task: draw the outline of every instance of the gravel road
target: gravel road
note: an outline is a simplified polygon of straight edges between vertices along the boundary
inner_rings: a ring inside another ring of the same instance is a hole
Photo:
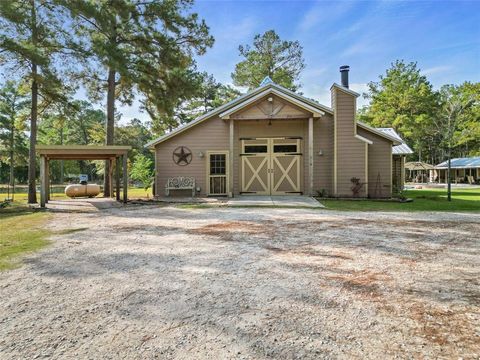
[[[61,209],[54,213],[49,227],[64,234],[52,237],[52,245],[41,252],[27,256],[23,267],[0,274],[0,359],[28,358],[83,359],[281,359],[480,358],[480,215],[470,214],[424,213],[377,213],[338,212],[311,209],[211,208],[189,208],[178,206],[136,206],[96,209],[87,204],[73,209]]]

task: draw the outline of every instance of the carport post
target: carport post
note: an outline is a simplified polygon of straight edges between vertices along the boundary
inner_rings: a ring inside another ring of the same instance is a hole
[[[127,155],[126,153],[122,155],[123,161],[123,203],[127,203],[127,197],[128,181],[127,162]]]
[[[116,200],[119,201],[120,201],[120,158],[118,157],[116,157],[116,162],[115,166],[116,172],[116,192],[115,190],[116,196]]]
[[[111,198],[113,194],[113,162],[114,162],[112,158],[110,158],[109,161],[109,181],[110,195],[109,197]]]
[[[45,174],[46,190],[45,188],[46,194],[46,202],[47,204],[50,199],[50,173],[49,160],[46,156],[45,161]]]
[[[45,186],[46,188],[45,169],[45,164],[46,160],[44,156],[40,156],[40,206],[41,208],[45,208],[46,198],[46,193]]]

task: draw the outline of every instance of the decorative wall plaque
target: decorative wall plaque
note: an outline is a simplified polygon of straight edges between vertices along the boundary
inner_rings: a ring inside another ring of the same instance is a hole
[[[184,146],[178,146],[173,152],[173,159],[174,163],[180,166],[184,166],[190,164],[192,160],[192,153],[189,148],[188,148]]]

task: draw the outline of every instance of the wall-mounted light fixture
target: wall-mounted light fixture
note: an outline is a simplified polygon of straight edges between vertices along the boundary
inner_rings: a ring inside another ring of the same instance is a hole
[[[200,151],[198,154],[199,157],[202,158],[204,157],[204,153]]]
[[[318,151],[318,156],[323,156],[323,151],[321,150]]]
[[[201,191],[201,187],[196,187],[196,192],[200,192]]]

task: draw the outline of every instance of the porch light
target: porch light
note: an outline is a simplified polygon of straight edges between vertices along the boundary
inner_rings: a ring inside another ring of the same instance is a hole
[[[318,156],[323,156],[323,151],[321,150],[318,151]]]
[[[201,159],[202,158],[204,157],[204,153],[203,152],[199,152],[198,155]]]

